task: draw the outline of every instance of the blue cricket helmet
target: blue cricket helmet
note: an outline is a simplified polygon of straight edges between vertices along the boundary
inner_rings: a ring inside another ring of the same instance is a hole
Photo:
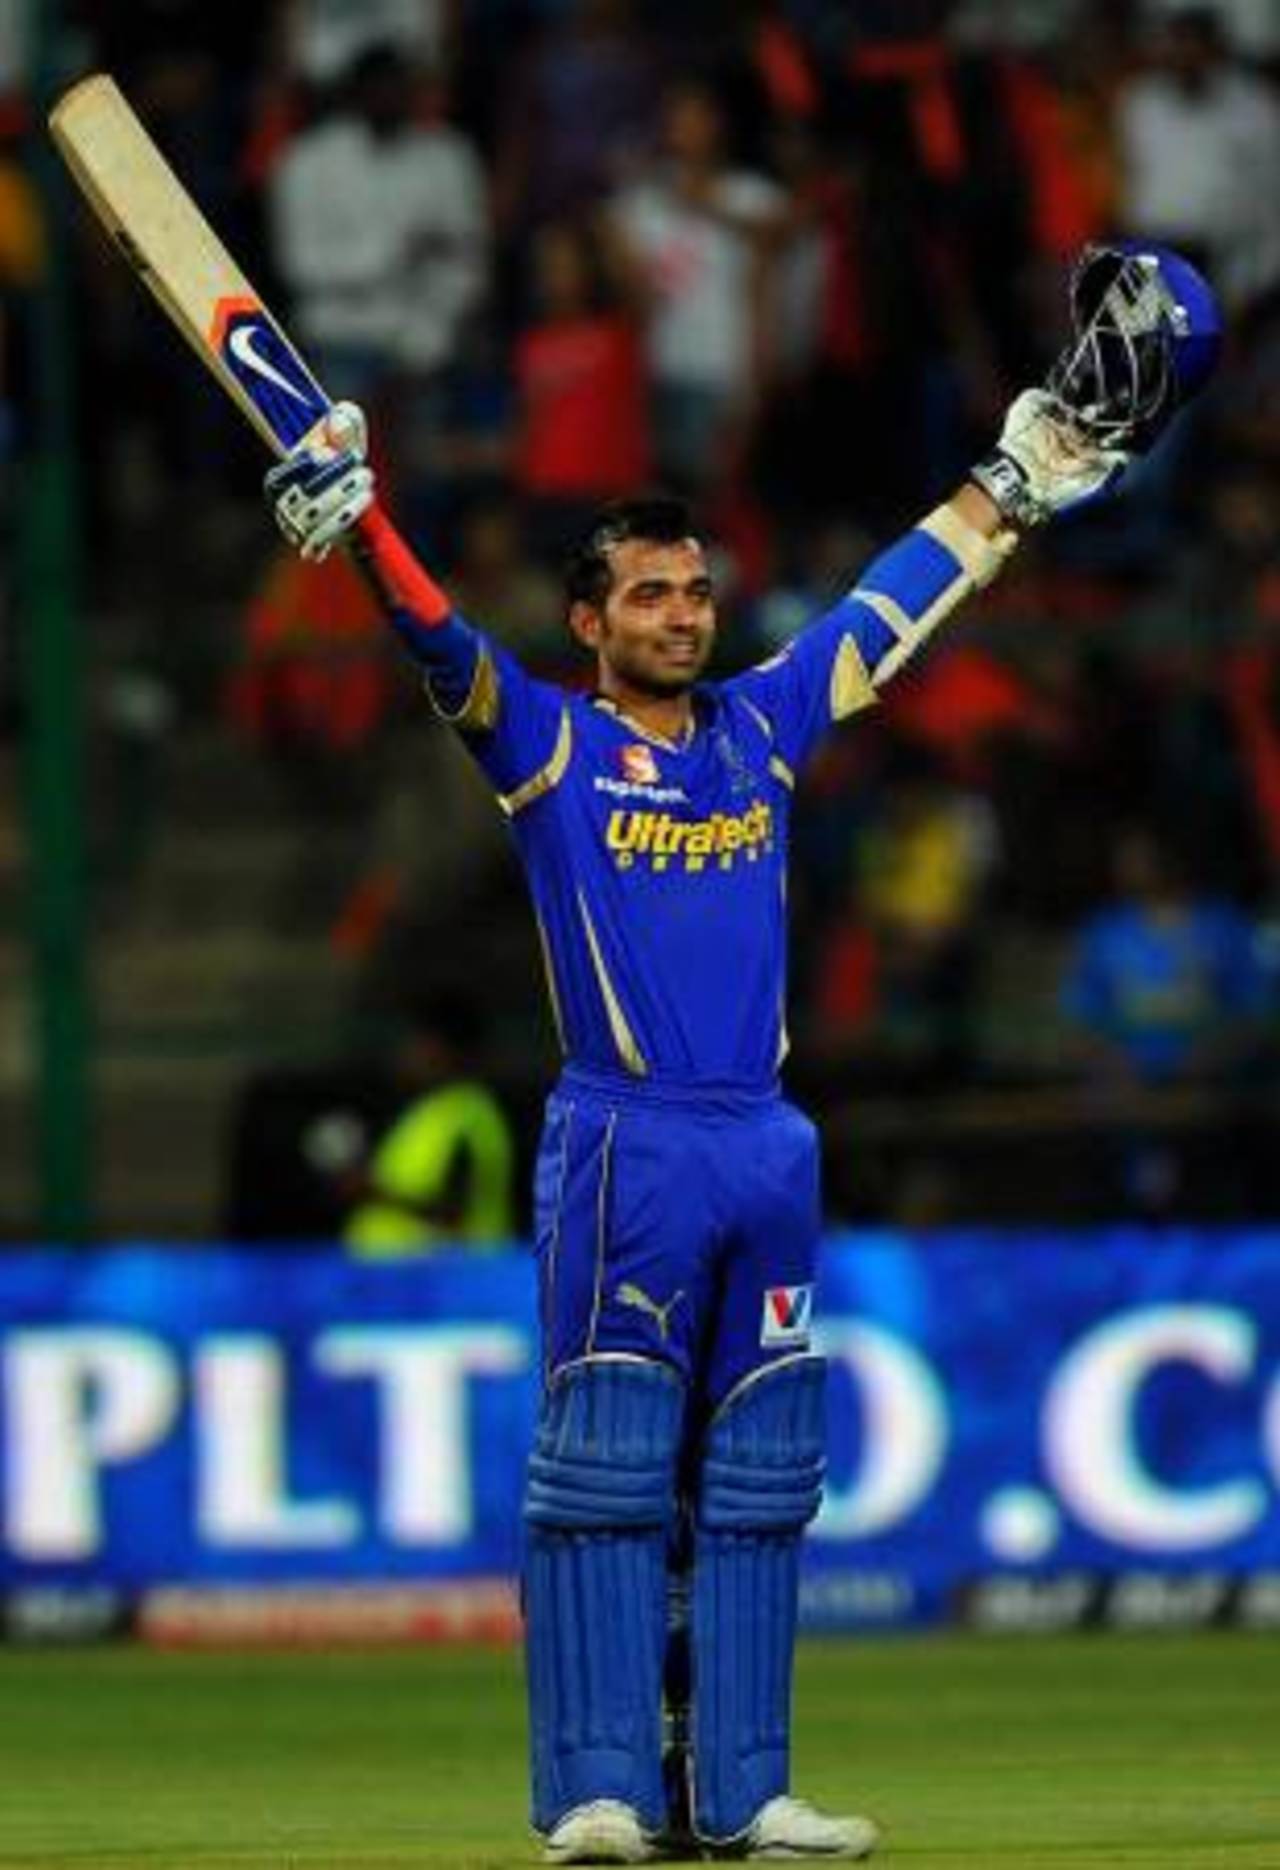
[[[1102,445],[1139,452],[1154,441],[1176,410],[1201,388],[1216,366],[1222,344],[1222,318],[1214,292],[1200,273],[1186,258],[1159,244],[1133,239],[1087,245],[1074,266],[1070,289],[1073,340],[1050,371],[1046,387],[1064,403],[1074,421]]]

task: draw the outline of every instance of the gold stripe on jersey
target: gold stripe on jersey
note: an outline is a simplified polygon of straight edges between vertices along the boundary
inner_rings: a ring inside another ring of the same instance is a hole
[[[774,747],[776,736],[773,724],[766,714],[745,694],[741,699],[743,707],[752,718],[764,736],[770,748]],[[789,790],[795,790],[795,772],[780,755],[771,751],[767,769]]]
[[[955,576],[922,615],[914,620],[892,597],[859,587],[850,597],[870,607],[897,635],[897,643],[877,663],[874,680],[879,688],[919,649],[937,627],[968,595],[993,581],[1017,543],[1017,535],[1007,529],[990,538],[977,531],[952,508],[944,505],[926,517],[917,529],[935,541],[955,561]]]
[[[584,1355],[594,1354],[603,1293],[604,1273],[608,1243],[608,1218],[610,1202],[614,1140],[618,1117],[617,1108],[610,1111],[603,1141],[596,1204],[596,1248],[592,1306]]]
[[[780,1070],[791,1050],[791,1043],[787,1017],[785,985],[780,988],[778,999],[778,1043],[775,1061],[775,1071]],[[788,894],[787,873],[784,867],[779,874],[780,903],[785,923],[788,905]]]
[[[769,743],[773,743],[775,736],[773,724],[760,708],[748,697],[742,696],[742,703],[747,712],[751,715]]]
[[[829,697],[830,716],[833,721],[839,721],[876,704],[878,697],[857,642],[852,634],[846,634],[842,639],[831,669]]]
[[[899,640],[910,635],[916,626],[910,615],[898,601],[885,594],[859,587],[853,594],[857,601],[872,609],[890,629]]]
[[[543,962],[550,1004],[557,1037],[562,1053],[567,1053],[568,1048],[561,1004],[556,982],[550,946],[545,926],[540,915],[535,912],[534,919]]]
[[[464,731],[488,731],[497,723],[500,703],[500,689],[495,662],[487,649],[482,649],[478,655],[469,691],[461,706],[455,711],[450,711],[437,699],[429,676],[426,682],[428,696],[437,715],[450,725]]]
[[[624,1066],[636,1076],[647,1075],[648,1067],[633,1035],[605,966],[598,939],[583,893],[578,891],[578,904],[583,926],[614,1043]]]
[[[560,724],[554,749],[547,764],[511,793],[497,796],[497,804],[509,817],[513,817],[559,784],[567,768],[572,750],[572,722],[568,705],[562,708]]]

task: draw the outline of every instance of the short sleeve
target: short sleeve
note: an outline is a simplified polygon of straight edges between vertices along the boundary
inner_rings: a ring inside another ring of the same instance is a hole
[[[426,690],[437,714],[458,732],[504,804],[512,796],[526,795],[555,760],[568,730],[568,701],[561,689],[532,677],[515,658],[455,612],[442,624],[424,629],[408,611],[396,611],[391,622],[423,671]]]
[[[877,661],[897,640],[892,630],[855,595],[848,596],[801,631],[780,653],[725,683],[726,692],[739,696],[767,719],[777,753],[795,773],[804,763],[823,734],[834,724],[872,706],[878,700],[871,673]]]

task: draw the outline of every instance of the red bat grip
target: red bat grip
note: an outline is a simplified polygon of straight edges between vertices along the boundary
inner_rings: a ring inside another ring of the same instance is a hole
[[[379,596],[389,607],[409,609],[419,621],[429,626],[444,623],[453,608],[448,598],[431,577],[377,502],[357,522],[353,554],[371,578]]]

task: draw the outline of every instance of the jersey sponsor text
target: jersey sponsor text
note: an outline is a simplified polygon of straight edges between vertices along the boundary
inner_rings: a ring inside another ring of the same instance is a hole
[[[741,814],[715,813],[705,819],[683,820],[665,811],[615,809],[610,815],[604,836],[619,868],[627,868],[643,857],[656,870],[665,870],[677,858],[685,872],[703,871],[709,859],[717,859],[721,868],[729,868],[739,853],[754,862],[762,849],[773,849],[773,811],[765,801],[757,800]]]

